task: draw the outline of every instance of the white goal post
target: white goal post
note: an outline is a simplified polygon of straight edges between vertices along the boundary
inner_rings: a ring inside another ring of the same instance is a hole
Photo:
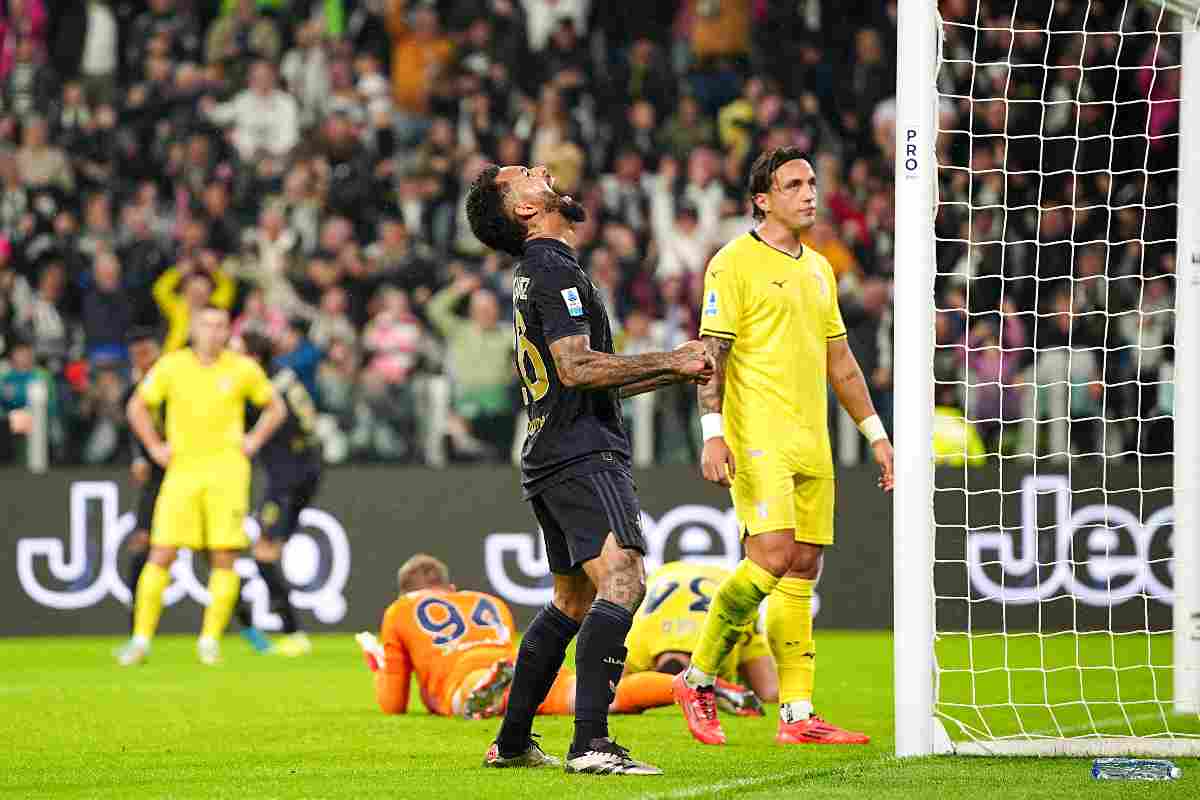
[[[1200,756],[1200,4],[1193,0],[1116,0],[1100,5],[1073,0],[944,2],[901,0],[898,5],[895,182],[894,596],[896,755],[948,754]],[[1026,16],[1032,7],[1051,9],[1043,20]]]

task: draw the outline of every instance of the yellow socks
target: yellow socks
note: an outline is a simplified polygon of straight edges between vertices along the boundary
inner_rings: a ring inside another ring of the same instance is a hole
[[[170,581],[169,570],[149,561],[143,569],[136,586],[135,601],[134,626],[133,633],[135,637],[147,642],[153,637],[158,626],[163,604],[163,594]]]
[[[722,664],[744,631],[746,625],[754,620],[762,600],[771,594],[779,582],[778,578],[745,557],[736,569],[720,586],[714,596],[692,658],[692,668],[689,672],[689,682],[693,685],[709,685],[718,673]]]
[[[233,569],[212,569],[208,584],[211,601],[204,613],[201,634],[201,638],[219,639],[223,634],[230,620],[240,592],[240,578]]]
[[[786,577],[780,580],[769,600],[766,624],[769,645],[775,660],[779,679],[779,699],[781,704],[796,703],[806,707],[810,714],[815,675],[815,643],[813,638],[812,601],[815,580]]]

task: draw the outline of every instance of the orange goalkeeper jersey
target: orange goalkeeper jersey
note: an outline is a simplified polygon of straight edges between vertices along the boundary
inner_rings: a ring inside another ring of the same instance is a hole
[[[391,604],[385,613],[380,637],[385,650],[385,672],[399,679],[404,695],[396,704],[393,713],[406,711],[409,677],[415,670],[425,706],[434,714],[451,714],[451,696],[461,680],[473,670],[483,668],[502,658],[516,658],[517,651],[512,613],[502,599],[481,592],[426,589],[405,594]]]

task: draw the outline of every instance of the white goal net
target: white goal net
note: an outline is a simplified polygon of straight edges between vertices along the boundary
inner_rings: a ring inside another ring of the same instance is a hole
[[[932,263],[932,320],[932,432],[931,523],[932,609],[932,750],[1004,754],[1200,753],[1200,714],[1178,694],[1177,670],[1190,668],[1176,644],[1176,543],[1186,532],[1177,528],[1176,426],[1177,283],[1194,274],[1176,266],[1180,252],[1181,152],[1185,152],[1182,54],[1192,41],[1182,33],[1198,22],[1161,4],[1111,0],[943,0],[933,106],[932,169],[898,160],[899,209],[906,179],[932,182]],[[898,553],[905,521],[897,505]],[[898,397],[896,428],[907,424]]]

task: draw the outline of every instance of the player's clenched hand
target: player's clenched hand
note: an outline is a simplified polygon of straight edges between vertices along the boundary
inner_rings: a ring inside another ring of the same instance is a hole
[[[707,440],[703,448],[701,461],[702,473],[705,479],[729,488],[735,475],[735,464],[733,454],[723,437],[717,436]]]
[[[673,361],[672,368],[676,375],[696,382],[707,383],[713,373],[713,362],[702,342],[695,340],[691,340],[677,347],[673,354]]]
[[[890,492],[894,487],[894,454],[892,444],[888,439],[884,438],[874,443],[872,447],[874,458],[880,469],[880,477],[877,483],[880,488],[886,492]]]
[[[167,467],[171,457],[171,449],[169,445],[165,443],[159,443],[147,449],[149,454],[156,464],[165,469]]]
[[[243,439],[242,448],[243,454],[248,458],[253,459],[261,447],[261,444],[253,434],[246,434]]]

